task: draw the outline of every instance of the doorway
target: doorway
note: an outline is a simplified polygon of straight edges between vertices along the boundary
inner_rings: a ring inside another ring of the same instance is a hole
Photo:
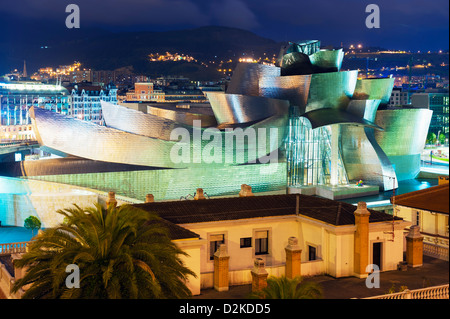
[[[372,263],[378,266],[380,271],[382,270],[382,243],[380,242],[375,242],[374,244],[373,242],[372,253]]]

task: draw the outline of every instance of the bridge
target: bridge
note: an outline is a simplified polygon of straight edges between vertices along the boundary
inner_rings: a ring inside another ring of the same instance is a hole
[[[33,149],[39,147],[39,143],[35,140],[24,140],[16,141],[0,141],[0,162],[9,161],[14,161],[14,153],[22,153],[22,158],[26,155],[31,154]]]

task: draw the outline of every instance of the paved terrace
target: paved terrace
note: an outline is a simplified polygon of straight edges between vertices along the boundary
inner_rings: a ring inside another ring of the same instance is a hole
[[[367,288],[365,284],[365,279],[360,279],[355,277],[335,278],[326,275],[322,276],[316,276],[303,279],[317,282],[322,286],[325,299],[339,299],[362,298],[387,294],[390,288],[394,285],[397,293],[402,285],[411,290],[440,285],[449,283],[449,262],[431,257],[424,256],[424,266],[415,268],[408,267],[408,271],[394,271],[382,272],[380,275],[380,288]],[[243,285],[241,286],[232,286],[227,292],[218,292],[213,289],[206,289],[202,291],[201,295],[192,297],[195,299],[245,299],[251,291],[251,285]]]
[[[405,286],[411,290],[440,285],[449,283],[449,262],[426,256],[424,256],[424,266],[416,268],[408,267],[408,271],[394,271],[382,272],[380,275],[380,288],[367,288],[365,284],[365,279],[360,279],[355,277],[335,278],[326,275],[307,278],[304,280],[314,281],[318,283],[322,286],[324,294],[324,299],[339,299],[362,298],[386,294],[394,284],[397,292],[401,286]],[[241,285],[239,286],[231,286],[229,290],[224,292],[218,292],[213,289],[204,289],[200,295],[192,297],[195,299],[246,299],[251,291],[251,285]],[[6,299],[6,298],[0,289],[0,299]]]

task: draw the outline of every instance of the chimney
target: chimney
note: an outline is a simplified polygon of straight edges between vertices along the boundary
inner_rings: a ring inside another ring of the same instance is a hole
[[[410,231],[406,237],[407,245],[406,255],[406,259],[408,266],[413,267],[419,267],[423,265],[423,236],[421,235],[419,226],[414,225],[410,227]]]
[[[250,186],[246,184],[242,184],[241,187],[241,191],[239,193],[239,197],[245,197],[254,196],[253,192],[252,194],[252,190],[251,186]]]
[[[154,202],[154,198],[153,194],[147,194],[145,199],[145,203],[149,203]]]
[[[214,288],[215,290],[220,292],[229,290],[229,261],[230,257],[228,254],[227,247],[225,244],[221,244],[218,249],[214,254],[214,272],[213,276]]]
[[[106,201],[106,207],[109,208],[111,204],[113,208],[117,206],[117,200],[115,198],[115,192],[111,191],[108,194],[108,199]]]
[[[252,270],[251,269],[252,281],[252,292],[260,291],[266,287],[267,287],[267,281],[268,273],[266,269],[265,270],[265,265],[264,260],[260,258],[256,258],[254,262],[254,266]]]
[[[194,198],[195,200],[199,200],[206,199],[204,195],[203,190],[202,188],[197,188],[197,190]]]
[[[285,276],[290,279],[292,279],[298,276],[301,276],[301,256],[302,250],[298,244],[298,239],[295,237],[288,237],[288,244],[285,248],[286,255]]]
[[[356,276],[360,278],[364,278],[368,276],[366,272],[366,268],[369,263],[369,221],[370,213],[367,208],[367,204],[364,202],[359,202],[356,211],[354,212],[356,229],[354,236],[354,272]]]

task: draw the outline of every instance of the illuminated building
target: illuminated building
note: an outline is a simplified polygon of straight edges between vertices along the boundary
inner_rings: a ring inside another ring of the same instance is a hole
[[[188,88],[184,88],[172,87],[168,86],[160,88],[155,88],[153,82],[137,82],[134,89],[126,93],[126,102],[166,102],[170,103],[179,102],[184,102],[199,103],[206,102],[206,99],[202,91],[193,87]]]
[[[71,101],[68,115],[82,120],[89,121],[99,124],[103,124],[103,119],[101,105],[100,101],[104,101],[117,104],[117,89],[113,86],[107,86],[103,88],[99,86],[95,86],[88,84],[77,84],[67,88],[71,95]]]
[[[410,104],[410,99],[411,93],[398,87],[394,87],[388,104],[390,106],[398,106]]]
[[[389,103],[394,81],[393,77],[358,79],[358,70],[340,71],[344,55],[342,50],[320,50],[320,41],[306,41],[283,47],[277,65],[267,65],[256,63],[239,63],[225,91],[205,91],[209,106],[197,109],[198,114],[188,107],[163,108],[151,103],[144,111],[139,105],[135,108],[102,103],[105,127],[33,108],[34,123],[40,144],[45,148],[68,155],[96,161],[142,167],[139,171],[119,172],[111,168],[108,182],[99,172],[83,173],[75,179],[70,173],[53,175],[43,167],[39,177],[48,180],[115,191],[119,194],[139,193],[140,197],[150,192],[162,199],[174,199],[185,196],[198,187],[202,187],[212,197],[236,191],[240,184],[250,184],[255,192],[274,191],[314,194],[335,199],[366,195],[397,188],[398,182],[404,178],[414,178],[415,171],[405,174],[405,170],[416,167],[416,156],[424,146],[423,137],[428,128],[426,121],[412,135],[415,140],[399,140],[398,133],[409,123],[415,123],[431,114],[427,109],[396,112],[377,110]],[[172,133],[179,128],[190,134],[187,141],[188,159],[176,162],[172,156],[174,147],[181,146],[179,136],[173,138]],[[243,132],[248,129],[258,132],[252,138],[242,135],[243,145],[232,144],[231,150],[226,148],[227,129],[234,133],[239,129]],[[144,83],[136,85],[135,93],[147,98],[154,92],[152,84]],[[211,155],[211,137],[220,147],[213,161],[204,159],[205,147]],[[195,127],[194,119],[207,119],[209,127]],[[169,181],[178,181],[178,190],[169,190]],[[111,185],[118,176],[130,182]],[[197,133],[202,137],[197,145],[192,137]],[[223,161],[231,155],[232,161]],[[202,139],[206,132],[210,138]]]
[[[411,222],[413,226],[418,226],[420,231],[423,236],[424,255],[435,257],[449,261],[449,186],[447,177],[446,182],[440,183],[440,185],[399,195],[395,197],[395,204],[391,199],[398,216],[407,221]]]
[[[33,106],[65,114],[67,114],[70,106],[69,92],[64,87],[56,85],[50,85],[33,82],[8,82],[4,83],[0,83],[0,139],[29,139],[34,138],[31,128],[31,122],[29,114],[29,109]]]
[[[102,124],[102,118],[100,101],[105,101],[113,103],[117,103],[117,89],[113,87],[102,88],[97,86],[89,86],[85,84],[80,84],[67,88],[57,85],[51,85],[34,82],[8,82],[4,83],[0,83],[1,119],[0,139],[10,139],[14,140],[33,139],[35,138],[30,119],[29,110],[32,106],[78,118],[87,121],[91,121],[97,124]]]
[[[154,89],[154,84],[150,82],[138,82],[134,84],[134,90],[130,91],[126,93],[126,101],[132,102],[139,101],[148,101],[165,102],[165,95],[163,91]]]
[[[449,136],[449,93],[416,93],[411,96],[411,101],[412,105],[416,107],[426,108],[434,112],[433,113],[430,125],[428,132],[436,134],[437,139],[441,133],[445,135],[447,139]]]

